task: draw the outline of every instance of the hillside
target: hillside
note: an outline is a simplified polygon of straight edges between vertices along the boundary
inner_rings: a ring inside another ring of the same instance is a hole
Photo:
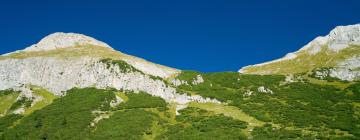
[[[330,69],[329,76],[338,78],[344,80],[354,80],[358,79],[359,75],[358,66],[359,68],[359,57],[360,53],[359,49],[360,45],[360,23],[355,25],[343,26],[338,26],[327,35],[326,36],[318,37],[306,45],[298,51],[288,54],[283,58],[256,65],[248,66],[242,68],[238,71],[245,74],[290,74],[305,73],[313,70],[319,68],[326,68]]]
[[[317,43],[310,43],[310,47],[306,47],[284,59],[260,65],[246,67],[239,72],[227,72],[205,73],[194,71],[179,70],[152,63],[145,60],[116,51],[105,43],[84,35],[71,33],[57,33],[49,35],[36,44],[32,45],[28,48],[0,56],[0,139],[9,140],[66,139],[123,139],[168,140],[187,139],[206,140],[210,139],[227,140],[252,139],[256,140],[273,139],[360,139],[360,82],[358,82],[356,73],[358,48],[356,43],[360,34],[358,25],[339,27],[325,38],[334,38],[334,32],[338,42],[344,41],[346,37],[351,39],[345,42],[348,46],[329,43],[327,47],[320,43],[320,50],[312,48]],[[341,76],[333,76],[333,71],[339,72],[340,64],[352,67],[350,76],[342,72]],[[322,64],[331,57],[330,63]],[[343,36],[342,40],[338,40],[338,36]]]

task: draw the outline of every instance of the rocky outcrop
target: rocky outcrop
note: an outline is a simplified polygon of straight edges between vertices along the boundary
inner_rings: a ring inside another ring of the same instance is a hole
[[[177,79],[172,79],[171,82],[173,85],[177,87],[183,85],[191,85],[188,83],[191,83],[193,85],[198,85],[204,82],[204,80],[202,76],[201,75],[197,75],[194,79],[193,77],[193,80],[188,82],[188,81]]]
[[[195,79],[194,78],[194,82],[193,80],[192,83],[193,85],[197,85],[203,83],[204,81],[203,77],[201,75],[197,75]]]
[[[123,72],[119,66],[115,65],[108,65],[94,58],[86,57],[81,57],[60,59],[49,57],[32,57],[34,58],[20,59],[8,59],[0,61],[0,90],[20,87],[23,85],[34,85],[42,87],[55,94],[60,96],[65,94],[66,91],[72,88],[77,87],[81,88],[88,87],[105,88],[110,87],[123,90],[142,91],[146,92],[154,96],[158,96],[170,102],[176,102],[180,104],[185,104],[191,101],[202,102],[217,102],[219,101],[197,97],[193,97],[177,93],[175,88],[171,87],[161,80],[152,78],[152,77],[141,72]]]
[[[258,92],[265,93],[273,94],[273,91],[263,86],[259,86],[261,87],[258,87]]]
[[[356,80],[360,78],[360,56],[356,56],[358,57],[354,57],[350,58],[339,64],[335,67],[332,69],[330,69],[329,74],[330,77],[334,77],[343,80],[351,81]]]

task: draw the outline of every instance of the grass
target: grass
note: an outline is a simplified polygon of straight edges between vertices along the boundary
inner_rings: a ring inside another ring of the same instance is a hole
[[[203,103],[191,102],[189,105],[189,107],[194,107],[209,111],[215,112],[217,114],[222,114],[229,117],[246,122],[250,125],[249,126],[255,127],[256,126],[261,126],[265,124],[265,123],[241,111],[242,110],[238,108],[233,106],[229,106],[221,104],[209,103]]]
[[[35,110],[39,110],[46,106],[51,104],[57,97],[58,96],[56,96],[52,93],[46,90],[39,87],[33,86],[32,85],[32,90],[35,96],[40,96],[42,99],[34,104],[34,105],[30,107],[25,109],[24,115],[28,115],[35,111]]]
[[[152,132],[149,134],[145,134],[143,137],[144,140],[154,140],[157,136],[161,135],[164,130],[163,126],[159,124],[159,122],[157,121],[153,121],[151,127],[150,131]]]
[[[327,46],[323,46],[322,49],[323,50],[318,53],[313,55],[309,54],[305,51],[301,51],[296,53],[298,57],[294,59],[289,60],[285,60],[264,65],[258,66],[251,66],[244,68],[244,73],[249,74],[293,74],[307,72],[313,70],[314,68],[327,67],[333,67],[340,62],[349,58],[357,55],[360,54],[360,49],[357,48],[360,46],[351,46],[338,52],[333,52],[327,49]]]
[[[15,92],[7,95],[4,95],[0,96],[0,118],[3,114],[4,116],[7,112],[16,101],[16,100],[19,95],[20,94]]]
[[[320,85],[326,86],[325,85],[329,86],[333,86],[338,88],[342,90],[346,89],[347,88],[353,84],[355,83],[353,82],[344,82],[336,81],[328,82],[330,81],[321,80],[309,77],[306,77],[306,79],[307,79],[309,83]]]
[[[126,94],[122,92],[118,92],[114,94],[119,97],[123,100],[124,104],[125,103],[130,99],[126,96]]]
[[[19,140],[24,139],[28,140],[29,139],[82,139],[89,133],[89,127],[88,127],[95,117],[92,113],[93,110],[108,111],[110,108],[110,102],[115,99],[115,94],[111,91],[103,90],[92,88],[86,88],[84,89],[73,89],[69,91],[67,95],[61,98],[55,99],[53,103],[41,109],[42,110],[35,111],[29,115],[22,118],[20,122],[15,126],[11,128],[4,131],[3,137],[0,136],[0,139],[17,139]],[[109,123],[112,125],[114,123]]]

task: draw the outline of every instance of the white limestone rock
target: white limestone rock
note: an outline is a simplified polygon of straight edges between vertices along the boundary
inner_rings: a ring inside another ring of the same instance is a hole
[[[350,46],[348,45],[360,45],[360,24],[354,24],[356,25],[342,26],[338,26],[334,29],[327,35],[318,37],[303,47],[300,51],[304,50],[310,53],[311,54],[315,54],[321,51],[321,47],[327,45],[329,50],[336,52],[337,52],[348,47]]]
[[[350,81],[357,80],[360,78],[360,56],[356,56],[351,58],[350,58],[339,64],[337,66],[330,70],[329,75],[329,76],[338,78],[342,80]]]
[[[6,59],[0,61],[0,90],[21,87],[21,85],[35,85],[43,88],[59,96],[64,95],[67,90],[76,87],[82,88],[89,87],[103,88],[112,87],[118,89],[137,91],[143,91],[155,96],[160,97],[169,102],[176,102],[181,104],[185,104],[192,101],[208,102],[219,102],[214,100],[190,97],[184,94],[177,93],[175,88],[168,86],[164,81],[152,79],[149,75],[145,75],[139,72],[135,72],[123,73],[118,66],[112,65],[107,69],[107,65],[99,61],[99,59],[87,57],[81,57],[60,59],[49,57],[31,57],[33,58],[19,59]]]
[[[176,105],[176,115],[181,115],[178,111],[182,110],[183,109],[187,108],[187,107],[186,103],[185,105],[183,104],[180,104]]]
[[[294,75],[290,74],[288,75],[286,75],[285,82],[288,83],[293,83],[295,80]]]
[[[265,93],[273,94],[273,91],[263,86],[259,86],[261,87],[258,87],[258,92]]]
[[[177,79],[173,79],[172,82],[173,85],[177,87],[183,85],[189,85],[187,81]]]
[[[253,91],[249,90],[247,90],[244,94],[243,96],[251,96],[253,93]]]
[[[22,106],[21,107],[17,109],[12,112],[14,114],[21,114],[25,113],[25,108],[26,107]]]
[[[111,48],[110,46],[103,42],[97,40],[91,37],[80,34],[72,33],[68,33],[59,32],[48,35],[39,42],[23,50],[26,51],[30,52],[33,51],[47,51],[62,48],[73,47],[77,45],[95,45],[97,46]]]
[[[122,98],[116,95],[114,101],[113,99],[110,103],[110,107],[115,107],[124,101]]]
[[[197,75],[197,76],[194,80],[193,82],[192,80],[192,83],[193,85],[197,85],[203,83],[204,81],[203,77],[201,75]]]

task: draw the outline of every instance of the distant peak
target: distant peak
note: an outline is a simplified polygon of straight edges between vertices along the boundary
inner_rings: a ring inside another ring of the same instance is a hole
[[[97,40],[91,37],[81,34],[73,33],[69,33],[57,32],[52,34],[51,34],[42,39],[36,44],[32,45],[24,50],[25,51],[45,51],[52,50],[56,49],[63,48],[73,47],[77,45],[95,45],[97,46],[111,48],[109,45],[103,42]]]
[[[331,50],[337,52],[345,48],[349,47],[349,45],[359,45],[360,43],[360,24],[356,24],[354,25],[342,26],[338,26],[332,30],[330,32],[328,35],[318,37],[305,46],[301,49],[299,50],[309,50],[310,53],[313,54],[320,52],[322,46],[327,45],[329,50]]]

